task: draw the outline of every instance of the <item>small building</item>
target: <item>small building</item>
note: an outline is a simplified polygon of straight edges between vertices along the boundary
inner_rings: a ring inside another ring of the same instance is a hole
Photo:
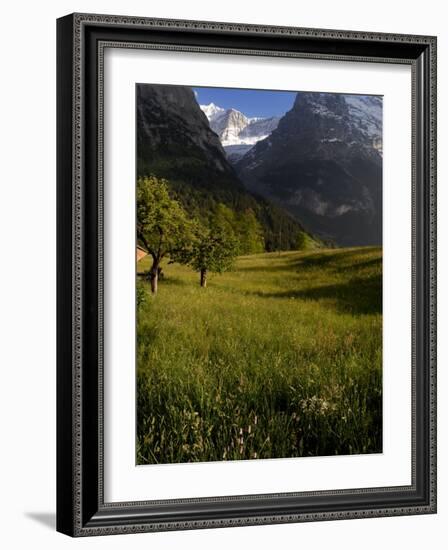
[[[147,256],[147,252],[142,248],[138,246],[137,245],[136,252],[136,261],[138,262],[146,256]]]

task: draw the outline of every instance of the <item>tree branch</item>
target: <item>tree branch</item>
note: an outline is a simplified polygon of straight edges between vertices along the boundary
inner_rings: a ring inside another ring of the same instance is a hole
[[[157,260],[157,256],[156,254],[149,245],[142,233],[138,231],[137,234],[138,237],[142,242],[147,251],[151,256],[154,262]]]

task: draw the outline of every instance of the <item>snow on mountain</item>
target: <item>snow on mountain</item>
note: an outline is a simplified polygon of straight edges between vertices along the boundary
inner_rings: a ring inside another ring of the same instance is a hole
[[[245,127],[240,133],[239,136],[245,143],[250,144],[254,144],[259,141],[267,137],[277,128],[280,118],[281,117],[275,117],[265,118],[255,117],[252,119],[250,119],[250,124]]]
[[[346,95],[345,100],[349,109],[349,114],[353,122],[364,135],[372,141],[373,147],[382,154],[382,98],[374,96]]]
[[[216,117],[225,112],[225,109],[215,105],[214,103],[211,103],[207,105],[200,105],[201,110],[204,112],[209,120],[216,118]]]
[[[211,128],[218,136],[227,154],[229,160],[234,163],[251,150],[254,145],[270,136],[279,124],[280,117],[265,118],[261,117],[248,117],[241,112],[233,108],[225,109],[212,103],[205,105],[200,105],[201,110],[206,114]],[[378,152],[382,155],[382,98],[376,96],[344,95],[345,103],[348,109],[348,116],[352,127],[360,132],[365,138]],[[336,123],[340,122],[343,114],[321,100],[326,94],[313,94],[307,94],[308,109],[316,116],[332,120]],[[338,139],[329,134],[323,137],[322,141],[335,143]]]
[[[219,116],[210,121],[210,125],[213,131],[217,133],[223,146],[242,144],[245,144],[244,140],[240,139],[239,135],[250,123],[249,118],[239,111],[233,109],[229,109]]]
[[[205,113],[209,121],[211,129],[219,136],[221,143],[228,154],[229,159],[233,162],[239,158],[249,150],[259,141],[268,137],[277,126],[280,118],[276,117],[265,118],[261,117],[248,117],[236,109],[224,109],[212,103],[205,105],[200,105],[201,110]]]

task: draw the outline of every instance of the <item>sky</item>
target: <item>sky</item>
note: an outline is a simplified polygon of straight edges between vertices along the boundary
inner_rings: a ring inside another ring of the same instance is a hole
[[[291,109],[296,96],[296,92],[271,91],[243,89],[219,88],[193,87],[197,100],[200,105],[204,105],[212,103],[225,109],[232,108],[239,110],[248,117],[262,117],[281,116]]]

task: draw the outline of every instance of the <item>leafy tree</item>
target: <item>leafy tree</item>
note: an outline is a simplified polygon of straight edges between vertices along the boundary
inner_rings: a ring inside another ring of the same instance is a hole
[[[165,256],[174,254],[181,249],[188,248],[191,244],[193,225],[179,202],[171,198],[168,193],[168,181],[152,176],[137,179],[137,236],[138,242],[148,253],[152,258],[152,264],[149,274],[152,293],[157,293],[161,261]]]
[[[317,248],[320,246],[319,242],[308,234],[303,231],[298,233],[297,237],[296,250],[312,250]]]
[[[238,215],[237,226],[237,234],[241,245],[240,248],[240,254],[251,254],[260,253],[265,250],[265,246],[263,233],[263,229],[254,212],[252,209],[248,209]]]
[[[193,252],[191,266],[200,273],[200,285],[206,288],[208,272],[222,273],[231,269],[238,252],[238,241],[230,236],[221,231],[204,230],[202,237],[193,245]]]
[[[239,247],[238,254],[247,254],[260,253],[265,250],[265,246],[262,225],[258,220],[254,211],[250,207],[238,212],[221,203],[219,203],[216,207],[212,217],[212,224],[220,228],[225,232],[239,241]]]
[[[220,225],[213,224],[208,229],[196,224],[195,238],[191,246],[180,249],[171,256],[172,260],[181,263],[189,265],[196,271],[200,273],[200,283],[201,287],[206,287],[207,283],[207,276],[209,272],[222,273],[232,268],[239,249],[239,242],[231,232],[226,232]]]
[[[209,219],[209,225],[219,229],[219,231],[225,233],[233,238],[237,238],[237,221],[236,212],[229,207],[222,203],[218,203],[216,206]]]

